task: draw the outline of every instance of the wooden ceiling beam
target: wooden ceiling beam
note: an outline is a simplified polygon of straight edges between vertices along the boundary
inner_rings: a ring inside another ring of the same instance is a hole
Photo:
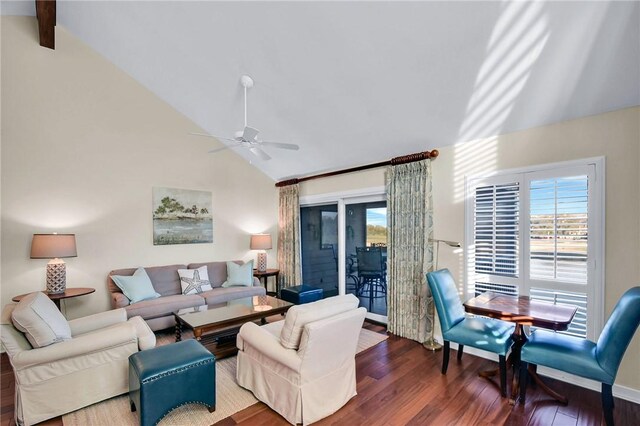
[[[56,0],[35,0],[36,6],[36,15],[37,17],[40,45],[51,49],[55,49],[55,37],[56,15]]]

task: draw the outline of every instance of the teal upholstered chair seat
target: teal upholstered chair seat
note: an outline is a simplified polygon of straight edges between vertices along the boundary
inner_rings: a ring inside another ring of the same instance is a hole
[[[446,374],[449,360],[450,342],[458,343],[458,361],[462,357],[464,345],[466,345],[498,354],[499,359],[501,390],[502,395],[506,396],[506,355],[513,343],[511,337],[515,329],[515,325],[503,321],[480,317],[475,318],[466,316],[455,282],[448,269],[441,269],[427,274],[427,281],[434,299],[434,303],[440,320],[444,343],[442,374]]]
[[[540,330],[535,331],[522,348],[520,373],[521,377],[520,402],[525,403],[528,364],[541,365],[559,370],[582,377],[602,382],[602,401],[606,424],[613,425],[613,404],[612,387],[622,358],[640,322],[640,287],[633,287],[624,293],[614,308],[597,342],[566,335]]]
[[[467,317],[443,333],[443,338],[447,340],[455,342],[459,344],[471,346],[501,355],[506,355],[512,344],[511,336],[514,330],[514,325],[505,322],[487,318],[479,317]]]
[[[612,384],[615,376],[605,371],[598,362],[595,353],[597,344],[589,340],[542,330],[536,330],[529,338],[522,350],[522,359],[533,364],[546,366],[604,383]]]

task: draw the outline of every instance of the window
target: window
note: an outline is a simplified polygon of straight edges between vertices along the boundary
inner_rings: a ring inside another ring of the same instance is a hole
[[[386,207],[380,207],[366,208],[366,246],[379,246],[386,247],[387,243],[387,208]]]
[[[584,161],[534,167],[524,170],[505,172],[489,177],[468,178],[467,182],[466,223],[466,239],[467,287],[470,298],[487,290],[512,295],[527,295],[534,299],[578,306],[578,311],[566,333],[595,339],[602,326],[603,264],[603,178],[604,159],[583,160]]]

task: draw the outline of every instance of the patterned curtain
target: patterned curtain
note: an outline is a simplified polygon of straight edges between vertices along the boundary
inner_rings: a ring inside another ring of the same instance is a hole
[[[388,331],[394,334],[422,342],[431,331],[433,320],[433,304],[429,304],[431,313],[427,312],[427,288],[425,274],[433,269],[433,245],[430,241],[433,231],[431,181],[431,164],[429,159],[422,161],[390,166],[386,173],[388,229]]]
[[[302,284],[301,275],[300,236],[300,228],[299,185],[295,184],[282,187],[279,190],[279,218],[278,241],[278,262],[280,271],[279,276],[279,288],[289,287]]]

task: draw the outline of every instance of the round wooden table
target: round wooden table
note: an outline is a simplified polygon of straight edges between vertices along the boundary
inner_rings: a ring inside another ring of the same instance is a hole
[[[49,297],[54,303],[60,309],[61,300],[86,295],[95,292],[95,288],[67,288],[64,292],[52,294],[43,291],[43,293]],[[12,301],[18,302],[24,297],[32,293],[27,293],[25,294],[19,295],[12,298]]]

